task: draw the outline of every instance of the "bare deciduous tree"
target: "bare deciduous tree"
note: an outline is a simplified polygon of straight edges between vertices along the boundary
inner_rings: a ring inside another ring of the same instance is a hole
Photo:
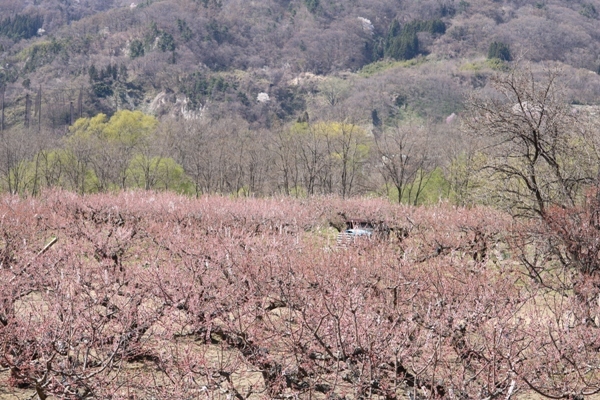
[[[425,182],[425,172],[430,170],[433,165],[433,160],[429,150],[428,133],[427,128],[423,126],[401,126],[384,131],[376,143],[377,151],[380,158],[378,162],[379,170],[386,183],[391,183],[396,190],[398,202],[417,203]]]
[[[530,69],[516,67],[508,73],[494,76],[490,82],[495,94],[485,98],[480,94],[476,94],[469,99],[470,115],[463,119],[466,131],[485,139],[485,151],[489,157],[488,169],[491,178],[497,182],[496,198],[516,214],[528,216],[543,216],[549,205],[573,206],[584,185],[591,183],[597,176],[597,160],[585,159],[596,156],[585,148],[591,143],[572,108],[565,102],[560,85],[560,71],[547,68],[540,77]]]

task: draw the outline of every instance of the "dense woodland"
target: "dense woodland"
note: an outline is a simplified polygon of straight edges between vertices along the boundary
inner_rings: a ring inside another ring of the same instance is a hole
[[[128,188],[167,189],[190,194],[221,193],[239,195],[382,195],[411,204],[432,203],[443,197],[465,203],[461,172],[474,157],[468,150],[477,146],[462,126],[472,92],[494,95],[492,76],[523,67],[539,78],[551,70],[561,70],[559,83],[562,102],[593,114],[600,98],[598,4],[593,2],[429,1],[267,1],[177,0],[129,2],[109,1],[5,1],[0,2],[0,70],[2,149],[0,170],[3,191],[34,195],[49,185],[85,193]],[[126,133],[119,131],[123,125],[132,123]]]

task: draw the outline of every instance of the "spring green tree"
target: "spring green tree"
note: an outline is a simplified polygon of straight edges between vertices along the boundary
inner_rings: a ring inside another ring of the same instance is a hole
[[[490,44],[488,51],[488,59],[498,59],[504,61],[511,61],[512,59],[510,48],[506,43],[500,42],[495,41]]]
[[[79,164],[82,171],[88,168],[92,169],[97,180],[98,190],[103,191],[115,188],[126,188],[131,160],[142,147],[148,146],[152,140],[158,123],[155,117],[144,114],[139,111],[132,111],[124,110],[116,113],[109,119],[106,115],[100,114],[91,118],[84,118],[77,120],[71,129],[71,133],[66,140],[66,147],[73,155]]]
[[[139,153],[132,158],[127,172],[129,185],[130,187],[141,188],[148,190],[170,190],[182,193],[188,193],[192,191],[192,184],[184,172],[183,167],[170,157],[163,157],[159,156],[149,157],[143,154]]]

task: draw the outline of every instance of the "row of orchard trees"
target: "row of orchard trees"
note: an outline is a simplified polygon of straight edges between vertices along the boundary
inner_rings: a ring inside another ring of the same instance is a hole
[[[208,119],[188,121],[170,119],[162,121],[138,111],[119,111],[110,118],[104,114],[77,120],[67,135],[59,137],[44,133],[17,129],[1,132],[0,175],[3,190],[11,193],[36,194],[46,187],[60,187],[80,193],[92,193],[134,188],[153,190],[168,190],[197,195],[211,193],[243,195],[266,195],[281,194],[297,196],[336,194],[347,197],[359,194],[376,193],[389,195],[401,201],[416,203],[424,199],[435,171],[436,164],[427,144],[430,129],[416,125],[393,129],[378,134],[377,139],[361,125],[345,121],[302,122],[268,131],[251,130],[244,121],[231,119],[212,120]],[[434,199],[447,194],[447,189],[438,180]]]

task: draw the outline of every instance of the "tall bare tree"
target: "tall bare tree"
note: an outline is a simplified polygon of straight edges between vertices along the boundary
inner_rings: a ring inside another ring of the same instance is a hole
[[[26,180],[27,167],[26,162],[31,153],[31,144],[30,136],[21,128],[15,128],[4,131],[0,134],[0,177],[4,182],[6,190],[12,194],[20,193],[24,188]]]
[[[1,94],[0,98],[1,104],[0,127],[0,131],[4,131],[5,123],[5,86],[3,86],[1,92]]]
[[[379,157],[379,170],[386,184],[391,183],[396,190],[398,203],[405,201],[416,204],[423,189],[426,179],[425,171],[429,171],[434,164],[429,152],[428,131],[424,126],[406,126],[400,126],[384,131],[381,136],[376,142],[376,146]]]
[[[34,116],[36,116],[38,120],[37,122],[38,126],[38,132],[41,131],[41,122],[42,114],[41,110],[42,98],[42,86],[40,85],[37,93],[36,96],[34,107]]]
[[[469,117],[463,119],[466,131],[485,140],[486,144],[485,153],[489,159],[486,168],[491,179],[499,185],[494,197],[502,204],[509,207],[514,214],[525,216],[543,216],[550,205],[573,206],[584,185],[592,182],[597,176],[598,155],[589,150],[592,143],[573,108],[567,104],[560,81],[561,71],[556,69],[547,69],[537,74],[529,68],[516,67],[508,73],[493,76],[490,83],[494,91],[493,96],[483,96],[480,91],[469,98]]]
[[[24,126],[27,128],[31,127],[30,126],[31,112],[31,102],[30,95],[28,92],[25,96],[25,113]]]

